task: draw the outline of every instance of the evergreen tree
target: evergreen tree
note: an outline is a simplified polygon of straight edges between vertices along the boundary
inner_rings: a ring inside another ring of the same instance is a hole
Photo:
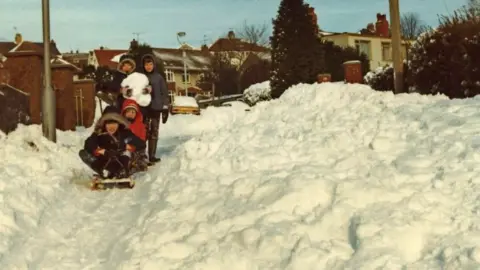
[[[133,40],[130,45],[129,52],[130,56],[131,54],[135,60],[136,64],[136,71],[139,72],[143,72],[143,65],[141,60],[144,55],[149,54],[154,55],[157,64],[157,69],[164,78],[166,79],[165,69],[163,63],[163,61],[157,57],[155,57],[153,50],[153,49],[149,44],[145,43],[140,44],[135,40]]]
[[[270,79],[270,83],[272,91],[272,98],[277,98],[281,96],[286,89],[293,85],[300,83],[314,83],[318,74],[325,70],[324,49],[320,39],[317,34],[318,27],[311,16],[308,11],[309,6],[302,0],[282,0],[279,7],[277,18],[273,20],[273,34],[270,39],[272,48],[272,61]]]

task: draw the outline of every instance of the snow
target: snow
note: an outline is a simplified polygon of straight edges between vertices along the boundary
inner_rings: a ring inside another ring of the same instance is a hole
[[[199,106],[195,98],[187,96],[174,96],[173,100],[173,106],[186,107],[193,107],[198,108]]]
[[[151,102],[151,93],[144,94],[144,90],[149,84],[149,80],[147,76],[141,73],[137,72],[133,72],[124,79],[121,84],[122,87],[126,87],[132,90],[132,95],[129,97],[124,95],[125,98],[131,99],[136,101],[140,106],[144,107],[148,106]]]
[[[271,94],[270,81],[265,81],[265,82],[254,84],[244,90],[244,98],[246,102],[254,106],[257,102],[271,99]]]
[[[128,53],[122,53],[117,55],[116,55],[111,59],[109,60],[112,62],[119,63],[122,56],[126,55]]]
[[[74,132],[58,132],[58,144],[43,139],[40,126],[21,127],[7,137],[0,136],[0,166],[0,182],[1,218],[0,269],[338,269],[472,269],[480,267],[480,177],[479,99],[449,100],[445,96],[395,95],[389,92],[377,92],[364,85],[323,83],[311,85],[301,84],[288,89],[280,99],[259,103],[248,112],[234,107],[207,108],[201,116],[174,115],[160,129],[159,152],[163,161],[144,174],[132,191],[91,192],[69,182],[88,172],[77,157],[77,153],[91,129]]]

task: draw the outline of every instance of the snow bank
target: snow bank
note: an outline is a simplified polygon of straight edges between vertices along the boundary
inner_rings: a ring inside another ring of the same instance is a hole
[[[180,145],[169,158],[162,161],[163,170],[158,169],[158,179],[166,179],[152,184],[166,208],[155,211],[156,220],[148,226],[145,239],[153,254],[144,265],[180,269],[337,269],[462,269],[480,265],[480,226],[478,193],[480,153],[472,141],[479,126],[479,100],[449,101],[444,96],[396,95],[374,91],[362,85],[322,84],[296,86],[289,90],[278,100],[260,104],[232,122],[221,121],[217,115],[204,114],[199,121],[190,123],[203,132]],[[205,123],[219,123],[215,128],[203,129]],[[133,257],[140,258],[143,252],[139,251]],[[159,202],[150,202],[152,207]]]
[[[270,100],[271,98],[271,94],[270,81],[265,81],[265,82],[254,84],[244,90],[244,98],[246,102],[252,106],[256,104],[257,102],[262,101]]]
[[[195,98],[187,96],[174,96],[174,99],[173,106],[188,107],[193,107],[197,108],[199,107],[197,102],[195,99]]]
[[[9,158],[0,160],[0,183],[3,206],[0,254],[0,269],[34,268],[39,269],[331,269],[468,269],[480,267],[480,202],[477,197],[480,186],[480,137],[476,137],[480,123],[479,99],[448,101],[444,96],[394,95],[389,92],[377,92],[361,85],[325,83],[292,87],[279,99],[258,104],[249,112],[231,107],[207,108],[201,116],[180,115],[170,117],[168,122],[160,127],[159,153],[163,161],[151,170],[132,191],[95,193],[77,189],[67,184],[72,170],[79,167],[75,152],[83,140],[74,133],[61,133],[59,145],[54,145],[40,138],[38,129],[24,128],[0,142],[0,154]],[[25,139],[33,140],[40,151],[30,149]]]

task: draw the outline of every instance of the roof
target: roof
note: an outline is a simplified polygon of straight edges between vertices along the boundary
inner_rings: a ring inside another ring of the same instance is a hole
[[[81,70],[81,69],[69,62],[59,57],[57,57],[51,60],[51,62],[52,66],[57,67],[64,67],[73,69],[78,72],[82,71]]]
[[[337,32],[320,32],[319,36],[352,36],[368,38],[391,39],[389,38],[391,37],[386,37],[380,36],[373,34],[365,34],[346,32],[339,33]],[[414,41],[415,40],[407,39],[403,39],[406,40]]]
[[[128,52],[128,50],[110,49],[96,49],[98,50],[94,50],[94,54],[97,60],[99,66],[106,66],[111,69],[117,69],[117,67],[118,63],[111,60],[116,56],[127,52]]]
[[[21,43],[17,45],[13,42],[0,42],[0,53],[5,54],[9,52],[26,51],[33,51],[39,53],[43,53],[43,47],[44,49],[43,43],[39,42],[22,41]],[[61,55],[61,54],[56,46],[56,42],[51,42],[53,43],[50,43],[51,54],[52,56],[56,56]]]
[[[184,66],[183,60],[183,50],[178,49],[166,48],[153,48],[153,51],[156,57],[160,58],[164,63],[165,69],[176,70],[183,70]],[[185,50],[186,54],[186,61],[187,69],[192,70],[201,71],[209,69],[210,61],[210,55],[205,53],[200,50]]]
[[[228,51],[243,52],[268,52],[269,50],[268,48],[252,43],[247,42],[242,40],[238,38],[219,38],[208,48],[212,52],[224,52]]]

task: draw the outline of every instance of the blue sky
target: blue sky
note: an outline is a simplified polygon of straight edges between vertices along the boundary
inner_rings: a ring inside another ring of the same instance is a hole
[[[271,21],[276,15],[280,0],[109,0],[50,0],[51,16],[51,35],[62,52],[78,49],[82,51],[92,50],[102,45],[114,49],[126,49],[136,32],[140,32],[140,41],[145,41],[156,47],[178,47],[176,33],[183,30],[188,34],[183,40],[194,46],[200,46],[205,38],[208,44],[228,31],[241,28],[245,19],[250,24],[258,24],[267,23],[271,28]],[[316,10],[320,27],[327,31],[357,31],[371,22],[375,22],[377,12],[386,13],[388,18],[388,0],[306,0]],[[0,40],[13,40],[16,27],[26,40],[42,41],[41,8],[41,0],[0,0]],[[432,26],[436,26],[439,14],[447,14],[464,4],[465,0],[401,0],[401,12],[418,12],[423,20]]]

